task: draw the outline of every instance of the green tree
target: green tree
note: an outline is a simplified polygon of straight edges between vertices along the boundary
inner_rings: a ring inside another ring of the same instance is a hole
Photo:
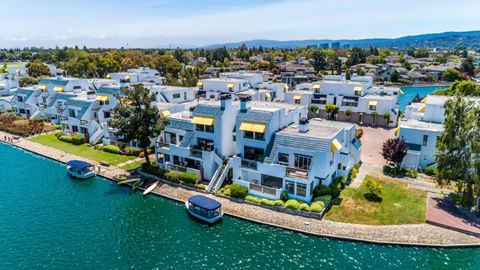
[[[157,58],[155,65],[155,68],[161,72],[161,73],[166,75],[167,73],[171,74],[176,77],[180,71],[181,71],[182,67],[179,61],[174,57],[170,55],[162,55]]]
[[[339,107],[333,104],[326,104],[325,106],[325,110],[326,110],[328,114],[328,118],[330,119],[334,119],[335,115],[338,113],[339,109]]]
[[[456,69],[452,68],[448,68],[445,72],[443,72],[442,76],[442,80],[450,82],[453,82],[461,78],[460,75],[460,74]]]
[[[390,80],[393,82],[398,82],[400,76],[399,75],[398,71],[396,70],[394,70],[391,74],[390,76]]]
[[[317,50],[313,52],[312,56],[313,62],[313,66],[315,70],[316,71],[325,70],[327,66],[326,55],[324,51],[322,50]]]
[[[462,195],[462,205],[468,207],[472,207],[474,203],[474,197],[479,196],[480,180],[480,140],[480,109],[471,101],[466,101],[464,97],[456,96],[456,99],[448,100],[445,104],[446,111],[444,123],[444,130],[441,134],[437,142],[437,148],[436,161],[438,170],[436,175],[437,181],[441,184],[456,181],[458,190]]]
[[[49,69],[46,65],[41,62],[37,60],[33,61],[31,61],[26,64],[27,72],[28,73],[30,77],[35,77],[48,76],[50,73]]]
[[[127,142],[136,141],[138,147],[142,149],[144,154],[145,159],[148,165],[150,162],[147,150],[150,146],[153,140],[164,128],[168,121],[162,114],[160,114],[157,108],[153,103],[155,100],[155,94],[150,94],[148,89],[143,86],[143,84],[131,84],[121,89],[121,94],[115,96],[120,100],[126,101],[118,103],[114,110],[113,116],[109,123],[111,127],[118,129],[118,134]]]
[[[473,62],[474,61],[472,57],[470,56],[469,56],[462,62],[461,67],[461,71],[466,73],[466,74],[470,76],[474,76],[475,70],[475,66]]]

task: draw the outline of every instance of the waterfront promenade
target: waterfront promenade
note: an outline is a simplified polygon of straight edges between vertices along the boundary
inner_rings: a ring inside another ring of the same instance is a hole
[[[480,246],[480,238],[454,231],[427,224],[383,225],[370,225],[350,224],[309,218],[273,211],[263,207],[244,203],[238,203],[222,197],[215,196],[223,205],[224,212],[229,215],[255,222],[314,235],[344,239],[389,244],[412,245],[448,247],[461,246]],[[72,159],[78,159],[88,161],[101,169],[100,175],[111,179],[117,175],[127,173],[116,166],[103,167],[97,162],[86,159],[21,138],[12,140],[12,135],[0,132],[0,140],[4,141],[5,136],[10,144],[41,155],[64,163]],[[165,183],[161,183],[153,192],[158,195],[182,202],[189,197],[195,194],[201,194],[201,192],[183,188]]]

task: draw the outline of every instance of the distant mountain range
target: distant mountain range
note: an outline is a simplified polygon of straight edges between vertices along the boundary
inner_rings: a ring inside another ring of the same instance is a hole
[[[333,42],[341,48],[345,47],[366,47],[371,46],[389,48],[447,48],[451,48],[459,46],[463,46],[471,48],[480,48],[480,31],[469,31],[467,32],[450,32],[426,34],[400,37],[401,38],[395,38],[349,39],[341,39],[337,40],[323,39],[297,40],[282,41],[276,40],[251,40],[206,46],[205,48],[216,48],[221,47],[236,48],[244,44],[248,47],[266,47],[283,48],[287,49],[311,46],[320,46],[327,43],[331,48]]]

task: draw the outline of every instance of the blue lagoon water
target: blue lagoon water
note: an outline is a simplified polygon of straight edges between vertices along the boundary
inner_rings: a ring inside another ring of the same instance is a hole
[[[401,88],[404,93],[403,95],[400,95],[398,100],[399,102],[400,107],[400,111],[404,112],[406,108],[416,95],[418,93],[422,98],[435,91],[441,89],[448,88],[448,86],[415,86],[413,87],[403,87]]]
[[[303,235],[227,217],[219,224],[211,226],[200,223],[188,216],[182,204],[154,196],[143,197],[140,193],[98,177],[87,181],[73,180],[66,176],[65,165],[0,143],[0,269],[219,269],[243,269],[247,268],[268,269],[321,269],[396,269],[480,269],[480,249],[439,249],[386,246],[334,240]]]

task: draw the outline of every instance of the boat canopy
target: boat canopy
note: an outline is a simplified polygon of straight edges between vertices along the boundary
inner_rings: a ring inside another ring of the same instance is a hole
[[[187,200],[191,203],[201,208],[211,211],[221,207],[221,203],[213,199],[200,195],[196,195],[191,197]]]
[[[87,162],[79,160],[72,160],[68,162],[67,161],[67,165],[77,169],[82,170],[89,167],[93,166],[93,165]]]

